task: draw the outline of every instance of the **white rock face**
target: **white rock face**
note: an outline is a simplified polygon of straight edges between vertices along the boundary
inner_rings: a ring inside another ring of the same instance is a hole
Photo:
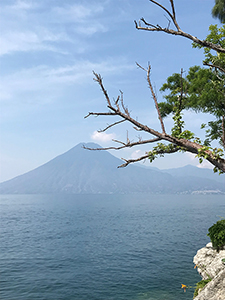
[[[225,250],[220,250],[219,254],[212,246],[212,243],[208,243],[205,248],[199,249],[193,261],[197,265],[198,271],[201,276],[203,280],[210,278],[212,279],[199,293],[195,300],[225,300],[225,265],[222,261],[222,259],[225,259]]]

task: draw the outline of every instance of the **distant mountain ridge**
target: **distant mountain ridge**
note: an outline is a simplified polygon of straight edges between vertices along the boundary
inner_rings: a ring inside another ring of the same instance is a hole
[[[199,168],[192,165],[186,165],[186,166],[178,168],[167,169],[165,170],[160,170],[162,171],[177,177],[184,176],[190,176],[206,178],[220,182],[225,184],[225,175],[219,175],[219,173],[214,173],[213,170],[204,168]]]
[[[0,194],[37,194],[60,193],[87,193],[91,194],[104,193],[191,193],[197,191],[211,190],[225,192],[225,176],[218,179],[218,176],[214,175],[212,171],[203,169],[199,170],[198,168],[191,166],[187,166],[183,168],[164,170],[163,171],[155,168],[143,168],[136,165],[130,165],[125,168],[116,168],[123,162],[106,151],[92,151],[83,149],[84,143],[80,143],[65,153],[60,155],[41,166],[31,171],[0,184]],[[85,147],[96,148],[101,146],[94,143],[86,143]],[[210,171],[212,175],[208,175]]]

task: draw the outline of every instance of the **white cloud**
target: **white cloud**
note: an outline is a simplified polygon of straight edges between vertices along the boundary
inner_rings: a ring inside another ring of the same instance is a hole
[[[31,9],[35,7],[33,2],[27,1],[18,0],[15,4],[10,7],[10,6],[8,7],[12,9],[13,10],[17,10],[15,11],[22,10],[27,10]]]
[[[67,41],[70,39],[66,35],[60,34],[55,34],[46,30],[39,29],[39,32],[25,31],[19,31],[9,32],[1,34],[0,39],[1,48],[0,49],[0,56],[5,54],[9,54],[13,52],[17,52],[38,51],[47,51],[62,52],[54,46],[54,42],[65,40],[63,41]]]
[[[70,22],[78,23],[82,22],[89,23],[93,16],[104,11],[104,9],[103,5],[102,5],[94,3],[87,5],[88,4],[84,5],[78,4],[54,7],[51,12],[58,18],[55,20],[59,20],[67,23]]]
[[[85,84],[93,82],[92,78],[93,78],[92,70],[96,70],[100,73],[111,76],[116,73],[128,70],[133,67],[117,59],[117,65],[112,61],[102,61],[100,64],[85,60],[83,61],[78,61],[74,65],[55,68],[44,66],[40,66],[21,70],[9,75],[1,76],[0,79],[0,101],[17,101],[17,105],[20,101],[24,101],[28,94],[28,99],[32,92],[32,99],[39,97],[40,103],[50,96],[50,100],[58,96],[58,91],[66,89],[69,86],[78,84],[79,85]],[[43,95],[47,95],[44,98]]]
[[[187,152],[186,151],[185,156],[190,160],[191,164],[193,164],[199,168],[208,168],[212,169],[214,167],[211,163],[206,160],[202,160],[204,161],[200,164],[198,158],[196,158],[196,154],[191,153]]]
[[[196,156],[195,158],[196,155],[192,153],[188,152],[183,153],[187,156],[185,157],[189,157],[187,158],[192,161],[196,160]]]
[[[141,150],[137,150],[133,152],[132,151],[131,158],[136,159],[140,157],[145,155],[146,153],[146,152]]]
[[[84,36],[89,36],[94,34],[97,32],[104,32],[108,29],[101,22],[99,16],[104,10],[104,6],[103,4],[69,5],[63,5],[59,7],[49,6],[43,6],[41,10],[39,10],[37,4],[29,1],[17,1],[14,5],[1,7],[0,22],[1,31],[0,42],[1,46],[0,51],[0,55],[10,54],[17,51],[49,51],[62,52],[61,47],[64,42],[76,43],[76,48],[80,48],[77,44],[83,43]],[[68,26],[71,22],[72,27]]]
[[[108,134],[104,132],[102,132],[94,131],[94,132],[91,137],[92,139],[92,140],[100,142],[104,142],[102,143],[110,141],[113,139],[115,139],[116,135],[113,133]]]
[[[83,27],[79,26],[75,28],[77,29],[75,29],[77,33],[84,35],[92,35],[98,32],[106,32],[107,30],[107,28],[101,24],[100,24],[96,23],[98,24],[94,24],[87,26],[81,26]]]
[[[202,160],[204,161],[202,163],[197,165],[198,168],[206,168],[213,169],[214,167],[211,163],[206,160]]]
[[[73,31],[83,36],[87,35],[88,36],[92,35],[98,32],[107,32],[108,28],[100,22],[100,17],[104,10],[104,4],[90,3],[87,5],[83,5],[79,4],[62,6],[58,7],[54,7],[51,12],[52,17],[51,18],[55,23],[66,24],[70,23],[73,24]]]

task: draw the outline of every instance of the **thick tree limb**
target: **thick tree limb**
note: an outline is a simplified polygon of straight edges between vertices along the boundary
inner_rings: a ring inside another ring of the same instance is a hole
[[[205,40],[201,40],[194,36],[181,30],[176,19],[175,11],[174,2],[173,0],[170,0],[171,7],[172,13],[161,4],[158,1],[152,0],[149,1],[151,2],[158,6],[166,12],[173,22],[177,30],[169,29],[169,27],[165,28],[163,28],[159,25],[153,25],[149,23],[143,18],[140,19],[139,24],[135,20],[135,25],[138,30],[153,31],[159,31],[174,35],[182,36],[189,39],[198,44],[204,47],[206,47],[214,50],[218,52],[225,53],[225,49],[220,46],[221,45],[211,43],[211,42]],[[145,25],[143,26],[141,25],[141,21]]]

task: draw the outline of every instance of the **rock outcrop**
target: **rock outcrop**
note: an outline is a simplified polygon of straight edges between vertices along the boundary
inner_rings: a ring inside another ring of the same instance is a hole
[[[193,260],[198,269],[198,271],[202,278],[202,280],[211,279],[209,278],[213,279],[207,283],[200,291],[199,289],[198,295],[193,299],[198,300],[225,300],[225,263],[221,260],[225,258],[225,249],[218,252],[212,247],[212,243],[208,243],[205,247],[199,250]]]

